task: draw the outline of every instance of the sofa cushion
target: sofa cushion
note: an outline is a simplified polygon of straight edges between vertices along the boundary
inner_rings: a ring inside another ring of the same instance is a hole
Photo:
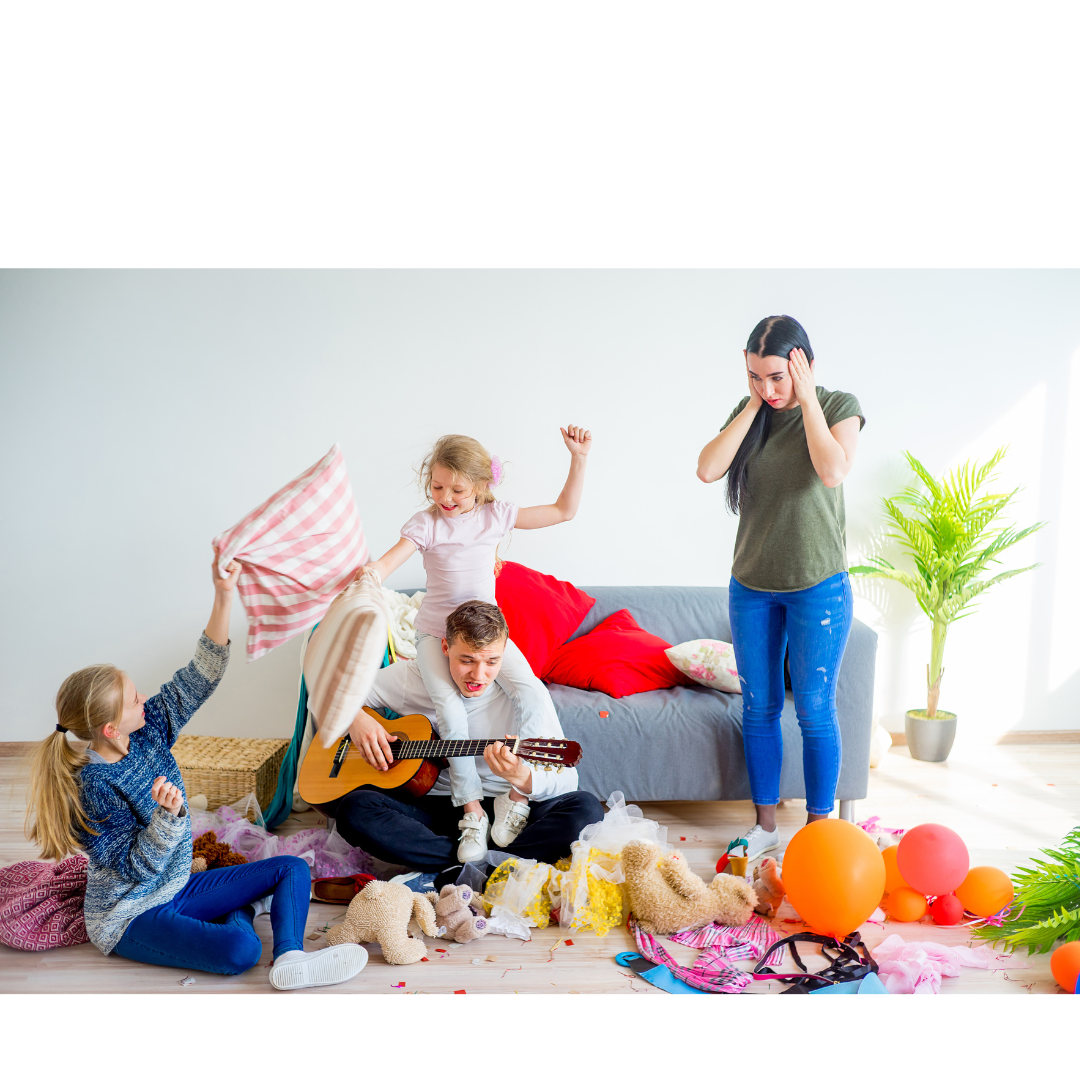
[[[667,649],[666,654],[673,664],[693,681],[704,686],[729,693],[742,693],[733,647],[730,643],[709,639],[695,639]]]
[[[506,618],[512,640],[526,657],[534,673],[540,677],[553,652],[567,640],[595,603],[594,599],[571,584],[514,562],[504,562],[496,580],[496,602]]]
[[[690,684],[690,680],[672,664],[665,654],[668,643],[640,628],[628,611],[622,610],[614,613],[589,634],[562,645],[552,655],[541,676],[547,681],[586,690],[598,690],[616,699],[632,694]]]

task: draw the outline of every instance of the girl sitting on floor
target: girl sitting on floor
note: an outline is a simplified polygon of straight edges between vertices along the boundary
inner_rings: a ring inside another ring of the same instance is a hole
[[[368,955],[360,945],[344,945],[305,954],[303,940],[310,897],[310,874],[306,861],[286,856],[192,874],[192,830],[181,774],[170,750],[182,728],[216,688],[227,666],[229,614],[241,566],[233,561],[224,580],[212,569],[215,591],[213,610],[192,661],[150,699],[138,692],[127,674],[108,663],[85,668],[66,678],[56,695],[57,729],[37,747],[33,758],[26,835],[40,846],[44,858],[59,860],[82,847],[88,856],[85,922],[88,938],[102,951],[145,963],[234,975],[254,967],[262,956],[262,943],[252,924],[256,915],[269,911],[274,943],[270,983],[279,990],[333,984],[352,978],[364,967]],[[68,742],[68,731],[90,745],[79,749]]]
[[[378,560],[365,566],[361,572],[376,572],[380,584],[418,550],[422,552],[427,579],[426,595],[416,616],[418,670],[435,709],[438,732],[443,740],[469,739],[468,717],[462,696],[451,676],[445,638],[446,618],[464,602],[479,600],[495,605],[495,567],[498,544],[513,529],[538,529],[573,519],[580,502],[592,432],[570,425],[560,432],[572,459],[567,480],[555,504],[526,507],[496,500],[493,490],[502,479],[502,465],[474,439],[457,434],[440,438],[421,466],[420,485],[430,505],[403,525],[400,540]],[[550,698],[521,651],[508,639],[497,681],[516,708],[519,735],[526,738],[544,735]],[[464,810],[457,856],[460,864],[481,859],[488,851],[488,819],[482,808],[483,787],[473,758],[450,758],[451,804]],[[530,810],[527,796],[513,788],[495,799],[489,836],[498,849],[511,845],[526,826]],[[388,742],[370,748],[385,770],[392,762]]]

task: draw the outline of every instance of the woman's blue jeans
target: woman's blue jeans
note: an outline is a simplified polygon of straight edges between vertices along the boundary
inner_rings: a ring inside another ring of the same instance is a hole
[[[841,761],[841,743],[836,711],[836,680],[851,628],[853,605],[848,573],[841,572],[810,588],[793,592],[768,592],[747,588],[732,577],[729,587],[729,613],[736,663],[743,692],[743,742],[753,804],[768,807],[778,804],[783,748],[780,720],[785,698],[784,657],[787,646],[794,702],[803,742],[803,763],[807,813],[824,816],[832,812]]]
[[[289,950],[303,950],[303,939],[311,892],[311,877],[308,863],[296,856],[278,856],[255,862],[192,874],[184,888],[170,901],[141,913],[130,923],[114,951],[126,959],[157,965],[200,970],[220,974],[238,974],[259,964],[263,944],[253,925],[252,901],[273,893],[270,915],[274,945],[274,958]]]

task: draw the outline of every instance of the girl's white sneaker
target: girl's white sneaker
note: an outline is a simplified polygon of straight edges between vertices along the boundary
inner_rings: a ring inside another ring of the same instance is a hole
[[[780,847],[780,836],[778,828],[770,832],[766,832],[760,825],[756,824],[744,835],[747,845],[747,857],[751,862],[761,856]]]
[[[361,972],[368,961],[368,952],[359,944],[343,944],[312,952],[294,950],[284,953],[274,961],[270,973],[270,981],[279,991],[338,984],[349,980]]]

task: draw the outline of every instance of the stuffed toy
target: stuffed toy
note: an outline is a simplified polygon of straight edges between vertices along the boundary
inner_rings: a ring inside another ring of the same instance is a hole
[[[690,869],[683,853],[677,849],[663,855],[657,845],[643,840],[631,840],[622,849],[622,863],[629,906],[640,928],[654,935],[667,935],[685,929],[699,928],[711,922],[739,926],[748,922],[758,901],[753,888],[742,878],[729,874],[718,873],[708,886]]]
[[[438,927],[445,930],[445,937],[461,944],[489,934],[487,919],[473,912],[470,906],[470,901],[481,901],[468,886],[446,884],[442,889],[435,903],[436,922]]]
[[[786,893],[782,880],[779,866],[774,858],[766,857],[759,866],[755,867],[753,874],[753,886],[757,899],[755,910],[760,914],[770,918],[775,917]]]
[[[332,946],[347,943],[379,943],[387,962],[396,965],[417,963],[427,954],[424,941],[409,936],[408,925],[413,916],[425,935],[438,937],[433,900],[437,899],[434,893],[420,895],[400,883],[374,880],[367,884],[351,901],[341,924],[332,928],[327,935],[327,943]]]
[[[247,863],[246,857],[235,851],[227,844],[219,842],[215,832],[211,830],[198,837],[193,843],[191,873],[197,873],[202,871]]]

